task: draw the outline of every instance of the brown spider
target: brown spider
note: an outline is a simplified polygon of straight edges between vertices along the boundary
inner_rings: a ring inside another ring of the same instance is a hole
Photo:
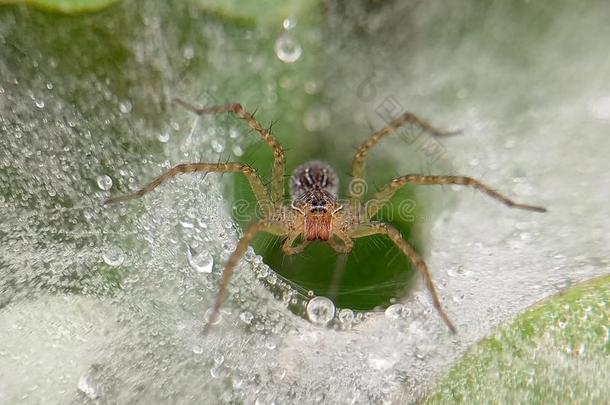
[[[245,163],[190,163],[176,165],[138,191],[131,194],[107,199],[104,204],[122,202],[140,197],[180,173],[205,172],[241,172],[246,176],[261,207],[262,219],[247,228],[225,265],[223,276],[206,327],[215,323],[221,306],[226,297],[228,285],[236,266],[255,235],[262,232],[286,237],[282,249],[287,256],[302,252],[311,241],[317,240],[328,243],[337,253],[349,253],[353,245],[352,239],[378,234],[387,235],[412,262],[420,273],[431,296],[434,306],[451,332],[455,333],[455,328],[442,307],[435,287],[425,263],[418,253],[403,238],[397,229],[388,224],[371,219],[389,200],[396,191],[407,183],[418,185],[442,185],[447,184],[471,186],[510,207],[545,213],[546,208],[516,203],[475,179],[463,176],[434,176],[411,174],[394,178],[365,204],[361,204],[362,193],[358,191],[358,183],[363,182],[366,155],[378,142],[401,126],[408,123],[419,127],[435,136],[448,136],[457,132],[440,131],[425,121],[408,112],[395,119],[386,127],[373,133],[359,148],[353,160],[349,203],[343,205],[338,198],[338,178],[332,167],[321,161],[309,161],[297,167],[292,174],[290,187],[292,198],[291,205],[283,205],[285,161],[282,147],[272,134],[238,103],[200,109],[177,98],[176,103],[199,115],[229,112],[246,121],[251,128],[258,132],[274,152],[274,162],[270,187],[266,187],[253,168]]]

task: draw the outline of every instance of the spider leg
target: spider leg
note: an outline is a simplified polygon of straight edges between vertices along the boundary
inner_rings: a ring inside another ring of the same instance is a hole
[[[285,158],[283,150],[280,144],[275,137],[271,134],[270,130],[265,128],[255,119],[253,115],[244,109],[242,105],[238,103],[200,108],[193,105],[178,98],[173,100],[183,107],[199,115],[213,114],[229,112],[234,114],[239,118],[245,121],[249,127],[258,132],[265,142],[269,145],[273,152],[274,156],[274,163],[272,171],[271,194],[272,201],[275,203],[281,201],[284,191],[284,185],[283,178],[285,170]]]
[[[204,327],[203,334],[207,333],[211,325],[215,324],[218,318],[220,308],[226,298],[228,286],[235,269],[239,261],[246,251],[252,240],[255,235],[260,232],[265,232],[277,235],[285,235],[287,231],[284,225],[278,222],[266,221],[260,221],[249,226],[244,233],[233,252],[227,260],[214,302],[211,312]]]
[[[352,165],[352,181],[355,187],[350,187],[350,196],[352,203],[357,205],[361,196],[356,185],[363,180],[365,169],[365,159],[369,151],[385,137],[394,132],[400,127],[409,123],[417,126],[434,136],[439,137],[455,135],[461,133],[461,130],[453,131],[444,131],[434,127],[426,121],[409,112],[406,112],[391,121],[389,125],[373,133],[369,137],[358,149],[354,157]]]
[[[242,172],[248,179],[255,196],[258,201],[268,201],[268,195],[267,190],[253,168],[248,165],[240,163],[191,163],[189,164],[180,164],[173,167],[139,190],[133,193],[116,197],[110,198],[104,201],[104,204],[118,203],[141,197],[150,192],[163,183],[181,173],[208,172]],[[270,210],[273,208],[261,204],[262,209],[266,210]]]
[[[448,185],[446,184],[469,186],[474,188],[510,207],[539,212],[547,212],[546,208],[543,207],[518,203],[508,198],[479,181],[470,177],[462,176],[431,176],[415,174],[409,174],[394,179],[380,191],[374,195],[373,199],[367,204],[367,209],[369,218],[373,217],[389,200],[397,190],[408,183],[416,185]]]
[[[283,253],[286,255],[291,255],[298,254],[304,251],[305,248],[309,245],[310,241],[304,240],[296,246],[293,246],[294,241],[302,234],[296,232],[288,236],[284,243],[282,247]]]
[[[336,252],[341,254],[345,253],[349,253],[352,249],[353,243],[350,237],[346,233],[335,230],[333,235],[343,243],[338,243],[336,239],[330,238],[327,242]]]
[[[348,253],[353,249],[353,242],[349,236],[342,230],[334,230],[333,234],[336,238],[331,238],[326,242],[339,254],[337,257],[336,264],[331,283],[328,292],[329,299],[335,300],[340,282],[346,268]]]
[[[401,234],[396,228],[384,223],[370,223],[360,225],[351,232],[350,236],[354,238],[362,237],[377,234],[383,234],[388,236],[403,253],[410,259],[421,275],[430,294],[435,308],[451,332],[456,334],[456,329],[443,309],[435,287],[426,264],[420,256],[406,240],[402,238]]]

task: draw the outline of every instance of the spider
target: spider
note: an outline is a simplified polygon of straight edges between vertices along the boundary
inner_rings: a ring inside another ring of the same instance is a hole
[[[339,254],[350,252],[353,246],[353,239],[379,234],[387,236],[412,262],[419,272],[430,295],[434,307],[451,332],[455,333],[456,329],[444,310],[426,264],[419,254],[402,236],[398,230],[389,224],[372,219],[389,200],[397,190],[407,184],[422,185],[459,185],[472,187],[510,207],[539,212],[546,212],[545,208],[515,202],[474,178],[464,176],[408,174],[393,179],[364,204],[361,201],[365,170],[365,158],[374,146],[398,128],[406,124],[414,125],[436,137],[452,135],[460,131],[441,131],[412,113],[406,112],[392,121],[389,125],[371,134],[356,152],[352,164],[352,181],[349,188],[349,201],[341,202],[338,195],[338,176],[330,165],[318,160],[307,161],[294,170],[290,179],[291,201],[289,205],[283,203],[284,189],[285,157],[283,149],[275,137],[238,103],[200,108],[176,98],[176,103],[198,115],[231,113],[243,120],[260,135],[273,151],[274,158],[271,181],[268,187],[264,184],[254,168],[247,164],[237,162],[219,163],[189,163],[176,165],[134,193],[106,199],[103,204],[118,203],[141,197],[178,174],[200,172],[242,172],[247,178],[261,209],[262,218],[248,227],[243,233],[235,249],[226,262],[218,290],[204,332],[218,320],[219,311],[228,293],[228,286],[235,269],[256,234],[262,231],[285,238],[282,249],[287,256],[301,253],[313,240],[327,243]]]

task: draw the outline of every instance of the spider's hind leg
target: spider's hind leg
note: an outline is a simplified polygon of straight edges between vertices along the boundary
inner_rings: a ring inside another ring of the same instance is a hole
[[[264,220],[253,224],[248,227],[239,241],[235,249],[226,262],[219,288],[215,298],[214,303],[205,325],[203,333],[207,333],[211,325],[214,325],[218,319],[220,309],[226,297],[229,284],[235,269],[241,258],[244,255],[254,236],[260,232],[270,233],[276,235],[287,235],[287,229],[282,223]]]
[[[433,305],[451,332],[456,334],[456,329],[443,308],[441,303],[435,286],[433,282],[426,264],[420,256],[410,244],[405,240],[397,229],[385,223],[370,223],[363,224],[354,229],[350,234],[351,238],[356,238],[378,234],[387,235],[403,253],[408,257],[419,272],[422,277],[428,291],[432,299]]]

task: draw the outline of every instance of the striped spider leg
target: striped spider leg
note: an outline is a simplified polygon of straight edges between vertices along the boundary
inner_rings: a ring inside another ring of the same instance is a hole
[[[352,169],[352,182],[350,189],[351,206],[353,211],[357,210],[357,216],[353,212],[343,220],[344,233],[350,238],[359,238],[378,234],[385,235],[407,256],[418,270],[431,297],[435,308],[451,332],[455,333],[456,329],[443,309],[437,292],[425,262],[410,244],[405,240],[397,229],[388,224],[372,220],[376,213],[387,203],[397,190],[409,183],[416,185],[443,185],[448,184],[470,186],[484,193],[510,207],[539,212],[546,212],[545,208],[536,206],[517,203],[494,190],[490,187],[475,179],[464,176],[430,176],[418,174],[411,174],[398,177],[394,179],[373,196],[367,203],[361,206],[360,199],[362,195],[359,191],[364,189],[353,182],[363,181],[365,169],[365,158],[368,153],[379,141],[402,125],[409,123],[416,125],[435,136],[447,136],[456,134],[461,131],[442,131],[435,128],[426,122],[407,112],[394,120],[386,127],[373,133],[359,148],[353,160]]]
[[[265,128],[247,111],[238,103],[204,108],[199,108],[177,98],[176,103],[199,115],[221,113],[226,112],[235,114],[239,118],[243,120],[262,137],[272,150],[274,155],[274,163],[272,171],[272,179],[270,187],[266,187],[254,169],[249,165],[237,162],[223,163],[189,163],[176,165],[134,193],[107,199],[104,204],[120,203],[141,197],[177,175],[182,173],[211,172],[241,172],[246,176],[262,211],[262,219],[248,227],[241,238],[235,250],[226,263],[219,289],[206,326],[212,324],[217,320],[220,308],[226,296],[228,284],[235,268],[255,234],[262,232],[286,236],[293,242],[296,238],[290,225],[293,212],[281,207],[281,202],[284,192],[283,178],[285,167],[285,157],[280,144],[271,134],[269,130]],[[284,248],[287,254],[299,253],[299,248],[292,248],[287,243]]]

